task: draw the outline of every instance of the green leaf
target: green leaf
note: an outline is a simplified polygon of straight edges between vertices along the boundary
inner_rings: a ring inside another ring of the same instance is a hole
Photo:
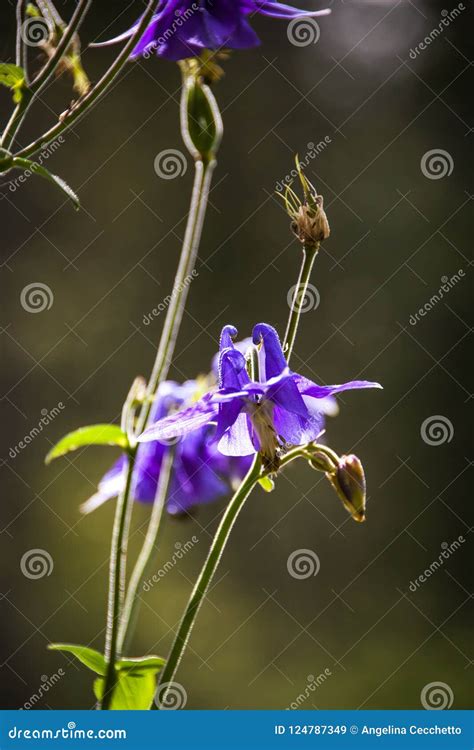
[[[23,94],[22,90],[25,82],[25,74],[23,68],[9,63],[0,63],[0,84],[7,87],[13,92],[13,99],[15,103],[20,103]]]
[[[117,446],[124,449],[128,447],[128,440],[127,435],[123,432],[119,426],[111,424],[97,424],[83,427],[66,435],[50,450],[45,459],[47,465],[54,459],[82,447],[90,445],[106,445]]]
[[[156,672],[160,670],[166,662],[162,657],[151,655],[150,656],[126,658],[120,659],[117,664],[117,671],[136,670],[143,671],[151,669]]]
[[[80,202],[78,196],[62,178],[49,172],[50,171],[36,162],[25,158],[14,157],[12,166],[19,169],[30,170],[33,174],[37,174],[40,176],[56,185],[72,202],[77,211],[80,207]]]
[[[117,682],[113,694],[110,706],[110,710],[150,710],[156,690],[156,675],[158,670],[149,669],[137,670],[130,671],[119,671],[117,674]],[[94,683],[94,693],[98,701],[102,700],[105,682],[105,678],[97,678]]]
[[[268,476],[264,476],[258,480],[258,482],[263,489],[264,491],[268,493],[273,491],[275,486],[274,481]]]
[[[48,644],[48,649],[51,650],[70,653],[76,657],[79,661],[94,672],[104,677],[106,673],[106,664],[105,657],[99,652],[93,649],[80,645],[57,643]]]

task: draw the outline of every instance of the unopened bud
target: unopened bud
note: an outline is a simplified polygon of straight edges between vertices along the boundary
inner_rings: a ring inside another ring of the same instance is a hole
[[[309,461],[311,467],[316,470],[321,471],[325,473],[332,474],[337,467],[336,466],[329,456],[324,453],[320,452],[315,452]]]
[[[353,519],[359,522],[365,521],[366,492],[366,485],[363,467],[359,459],[354,454],[346,456],[342,456],[339,462],[336,472],[332,474],[327,474],[327,477],[333,486],[347,511],[351,514]]]
[[[181,120],[183,136],[188,149],[196,160],[210,161],[215,157],[221,141],[223,130],[221,115],[215,98],[210,88],[193,75],[185,75],[184,79],[181,106]]]
[[[329,225],[325,211],[323,198],[303,173],[302,165],[296,156],[296,169],[303,191],[303,201],[297,194],[290,185],[287,185],[283,198],[287,212],[292,220],[291,229],[301,243],[307,247],[318,247],[321,242],[329,237],[330,233]]]

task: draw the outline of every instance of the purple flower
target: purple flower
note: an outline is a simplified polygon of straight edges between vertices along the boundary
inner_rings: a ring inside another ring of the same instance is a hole
[[[324,427],[325,414],[328,410],[328,398],[341,391],[363,388],[381,388],[377,382],[353,381],[340,385],[318,385],[289,369],[276,330],[269,325],[261,323],[253,328],[253,343],[258,347],[259,380],[251,380],[247,371],[245,356],[232,344],[237,332],[232,326],[225,326],[221,336],[219,366],[219,388],[214,392],[209,393],[192,406],[158,421],[139,437],[139,441],[169,440],[214,422],[217,426],[213,439],[221,453],[227,456],[249,456],[258,451],[262,454],[265,466],[270,470],[278,469],[278,455],[281,449],[289,445],[304,445],[318,438]]]
[[[174,61],[198,56],[205,50],[217,50],[223,48],[241,49],[259,45],[259,39],[247,20],[249,16],[257,14],[288,20],[300,17],[318,16],[330,13],[329,9],[314,11],[300,10],[284,3],[260,0],[161,0],[149,25],[132,53],[132,58],[155,51],[158,55]],[[125,40],[135,33],[139,21],[133,27],[116,38],[95,46],[102,46]]]
[[[212,501],[229,493],[245,475],[250,465],[250,459],[229,458],[221,454],[212,440],[215,429],[212,425],[206,425],[177,441],[157,441],[139,446],[135,463],[133,492],[135,500],[145,503],[154,503],[163,459],[167,451],[176,443],[170,486],[167,499],[167,511],[174,515],[186,513],[196,505]],[[193,380],[181,385],[171,382],[162,383],[152,411],[152,419],[158,420],[168,415],[171,411],[184,406],[192,401],[199,390],[199,384]],[[88,513],[119,494],[123,487],[125,479],[126,457],[122,456],[103,477],[99,484],[97,492],[82,506],[82,510]]]

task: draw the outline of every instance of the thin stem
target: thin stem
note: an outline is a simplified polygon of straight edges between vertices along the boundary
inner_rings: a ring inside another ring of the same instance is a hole
[[[123,603],[125,587],[126,559],[131,510],[133,501],[132,484],[136,453],[136,448],[129,451],[125,485],[117,501],[112,538],[109,572],[109,588],[105,653],[107,667],[104,684],[103,698],[99,707],[103,710],[109,710],[116,681],[116,662],[119,655],[118,638],[120,619]]]
[[[158,350],[148,386],[148,397],[139,417],[137,429],[137,435],[146,427],[152,406],[153,399],[159,386],[167,377],[184,311],[191,279],[193,275],[205,217],[213,171],[216,165],[216,161],[205,162],[198,160],[195,167],[195,176],[191,203],[183,246],[169,306],[167,312]]]
[[[194,588],[188,603],[165,666],[161,674],[157,694],[162,705],[166,704],[166,695],[170,685],[173,681],[199,610],[219,563],[234,524],[248,497],[260,477],[261,463],[260,455],[257,455],[247,475],[227,507],[216,533],[206,560]]]
[[[45,86],[59,64],[64,54],[67,50],[73,37],[77,32],[90,7],[92,0],[80,0],[75,10],[70,22],[66,28],[52,56],[38,74],[29,86],[24,88],[22,97],[4,131],[1,144],[3,148],[9,149],[12,145],[25,116],[34,100]]]
[[[27,80],[27,64],[26,46],[22,36],[24,17],[24,13],[26,4],[26,0],[17,0],[16,13],[16,65],[23,68]]]
[[[287,361],[290,359],[294,345],[301,315],[314,262],[319,250],[319,243],[312,245],[305,245],[303,248],[303,259],[298,280],[292,302],[290,314],[284,339],[283,348]]]
[[[113,63],[102,77],[86,96],[75,104],[67,114],[52,128],[19,152],[18,156],[27,157],[44,147],[62,133],[71,127],[97,100],[103,96],[114,82],[129,59],[130,54],[143,34],[153,15],[157,0],[149,0],[147,7],[136,30]]]
[[[132,626],[136,617],[138,606],[138,589],[144,578],[156,547],[158,533],[171,478],[174,455],[174,451],[169,450],[164,457],[161,465],[158,485],[151,512],[149,524],[144,543],[136,563],[129,582],[121,618],[118,640],[118,648],[120,652],[130,639]]]

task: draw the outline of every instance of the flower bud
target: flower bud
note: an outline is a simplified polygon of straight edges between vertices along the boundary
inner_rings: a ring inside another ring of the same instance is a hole
[[[184,76],[183,90],[181,104],[181,123],[183,136],[188,149],[196,160],[211,161],[215,156],[219,147],[223,131],[221,115],[215,98],[210,88],[193,75]]]
[[[318,247],[321,242],[329,237],[330,233],[329,225],[325,211],[323,197],[319,195],[314,187],[304,174],[302,169],[302,165],[296,156],[296,170],[303,190],[304,200],[300,199],[291,186],[287,185],[283,198],[287,212],[292,220],[291,229],[301,243],[306,247]]]
[[[365,474],[361,463],[357,456],[352,454],[340,458],[339,464],[335,473],[326,475],[337,493],[347,511],[351,514],[353,519],[359,522],[365,521],[366,489]]]
[[[13,165],[13,157],[11,153],[0,147],[0,174],[7,172]]]
[[[337,468],[331,459],[328,455],[322,452],[316,452],[314,453],[309,461],[310,466],[314,469],[325,473],[332,474]]]

